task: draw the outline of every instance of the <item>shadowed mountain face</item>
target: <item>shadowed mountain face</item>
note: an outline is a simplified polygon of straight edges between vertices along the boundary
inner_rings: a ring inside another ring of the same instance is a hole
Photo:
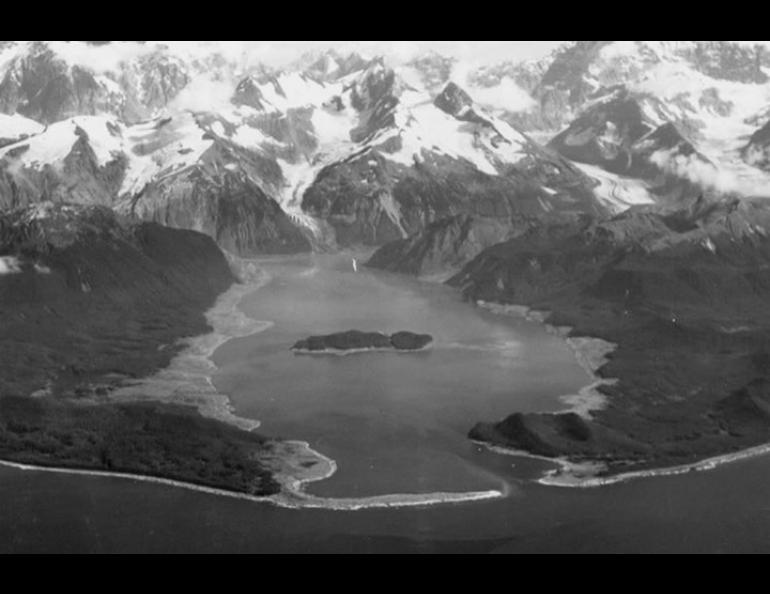
[[[3,336],[0,346],[0,458],[25,464],[155,476],[199,485],[258,495],[274,495],[280,488],[265,460],[272,452],[265,438],[201,416],[194,407],[150,401],[114,403],[108,395],[113,388],[148,376],[165,367],[183,347],[181,340],[210,331],[204,313],[235,281],[225,257],[209,237],[190,231],[174,230],[151,223],[131,223],[114,215],[108,208],[61,206],[48,203],[0,215],[0,324]]]
[[[547,456],[565,456],[576,461],[594,460],[608,464],[612,472],[686,463],[742,447],[764,443],[770,423],[766,405],[770,380],[765,362],[770,348],[770,318],[765,304],[770,293],[770,210],[763,202],[710,203],[700,199],[688,209],[662,212],[640,207],[613,219],[543,227],[484,252],[449,282],[474,300],[523,305],[550,313],[549,324],[571,328],[571,337],[596,337],[618,346],[599,374],[618,383],[601,387],[608,404],[585,419],[574,415],[515,415],[500,424],[481,424],[472,432],[473,437]]]
[[[749,164],[770,172],[770,121],[764,127],[759,130],[752,136],[750,141],[743,151],[743,157]]]
[[[460,217],[471,217],[486,230],[469,242],[483,249],[489,241],[517,234],[523,220],[551,220],[554,215],[618,213],[633,205],[687,201],[706,189],[710,194],[761,196],[767,185],[761,138],[746,148],[746,138],[764,124],[770,98],[767,53],[728,42],[651,42],[585,41],[569,43],[538,63],[489,65],[471,72],[456,60],[431,53],[403,63],[331,51],[309,55],[281,70],[265,67],[258,59],[234,60],[216,50],[189,52],[148,42],[6,42],[0,48],[0,184],[0,205],[16,207],[47,200],[104,205],[157,222],[203,231],[239,254],[302,252],[316,247],[379,246],[407,240],[437,244],[428,227]]]
[[[212,240],[201,234],[164,228],[152,223],[131,223],[114,215],[107,207],[57,206],[49,203],[0,215],[0,316],[3,328],[1,392],[5,395],[25,395],[48,389],[58,394],[89,393],[90,387],[109,382],[105,377],[114,373],[126,377],[141,377],[167,364],[179,348],[172,345],[180,337],[205,333],[207,326],[203,313],[235,280],[225,259]]]
[[[302,72],[256,72],[233,80],[230,65],[217,67],[214,59],[205,62],[216,75],[197,96],[184,90],[203,81],[203,66],[157,49],[143,51],[115,69],[97,73],[82,65],[90,93],[81,92],[71,79],[77,72],[65,48],[41,43],[8,49],[17,53],[8,62],[2,110],[52,124],[31,134],[9,134],[0,153],[0,201],[7,207],[18,207],[44,200],[112,206],[120,212],[174,226],[203,231],[237,254],[307,252],[312,246],[381,245],[421,231],[431,222],[462,214],[506,219],[513,215],[535,216],[556,209],[596,212],[605,208],[592,193],[594,182],[565,161],[484,111],[458,84],[445,84],[438,96],[380,58],[369,60],[330,53],[304,63]],[[149,120],[138,122],[125,112],[139,96]],[[211,85],[228,93],[230,101],[206,104]],[[179,67],[179,74],[158,66],[159,61]],[[106,100],[105,89],[115,94]]]
[[[119,71],[100,73],[85,65],[70,63],[43,42],[33,42],[27,51],[18,54],[6,68],[0,81],[0,112],[17,113],[44,124],[51,124],[73,116],[108,114],[118,116],[131,123],[150,117],[157,110],[163,108],[190,82],[190,76],[180,61],[161,53],[145,53],[133,63],[121,65]]]
[[[513,112],[512,117],[541,129],[558,130],[567,125],[589,102],[621,84],[636,96],[662,109],[671,121],[689,131],[699,130],[713,109],[728,118],[737,106],[721,95],[731,94],[744,85],[750,93],[768,84],[770,80],[766,71],[770,65],[770,52],[763,46],[752,47],[727,41],[576,41],[569,42],[549,57],[535,64],[499,69],[485,68],[486,86],[490,86],[506,76],[514,79],[536,99],[536,105],[529,114]]]
[[[204,422],[190,411],[162,405],[128,409],[105,402],[109,389],[168,365],[183,338],[208,331],[203,313],[234,280],[221,249],[243,257],[365,247],[379,248],[367,265],[383,270],[446,279],[469,299],[548,311],[548,321],[597,356],[597,339],[617,346],[598,371],[602,385],[574,410],[563,414],[518,414],[478,423],[470,437],[544,456],[601,464],[608,473],[687,463],[766,442],[770,424],[770,209],[762,199],[770,198],[770,56],[761,48],[720,41],[574,41],[537,63],[490,65],[471,72],[459,61],[432,54],[401,63],[334,52],[310,55],[281,70],[218,52],[190,52],[145,42],[61,42],[0,42],[0,397],[0,453],[30,462],[114,469],[137,459],[132,448],[151,432],[151,446],[128,471],[156,472],[172,459],[179,479],[255,493],[275,493],[277,483],[253,456],[266,448],[264,440]],[[313,352],[375,347],[418,351],[431,337],[402,333],[392,336],[353,332],[304,340],[296,348]],[[80,433],[96,418],[101,431],[94,441]],[[111,429],[126,422],[119,448],[111,441]],[[185,453],[175,450],[167,434],[183,438]]]
[[[654,119],[645,113],[645,108],[624,89],[619,89],[587,108],[571,125],[552,140],[549,146],[567,159],[599,167],[612,174],[645,180],[652,194],[660,200],[679,201],[697,197],[701,188],[686,175],[686,168],[698,168],[713,170],[716,177],[717,167],[695,149],[692,143],[684,137],[672,122],[658,126]],[[677,164],[687,164],[679,168]]]

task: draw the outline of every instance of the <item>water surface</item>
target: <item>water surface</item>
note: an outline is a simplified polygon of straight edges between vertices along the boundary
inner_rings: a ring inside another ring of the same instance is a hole
[[[770,552],[770,456],[721,467],[712,472],[643,480],[592,490],[551,489],[524,480],[536,472],[536,464],[480,451],[464,437],[475,420],[501,418],[512,411],[558,410],[560,395],[572,393],[588,381],[566,345],[535,324],[482,312],[464,303],[450,289],[368,271],[355,276],[349,258],[318,256],[312,258],[275,260],[265,264],[274,280],[244,301],[243,309],[258,319],[276,322],[272,330],[227,344],[217,352],[217,387],[230,393],[240,415],[262,419],[264,433],[305,440],[340,463],[339,474],[311,491],[332,497],[497,488],[502,480],[511,485],[510,497],[493,501],[412,509],[339,512],[324,510],[288,510],[155,485],[108,478],[60,476],[0,468],[0,552],[725,552]],[[431,352],[406,355],[383,353],[337,358],[294,357],[288,350],[293,342],[308,335],[354,329],[387,331],[406,330],[433,333],[437,343]]]
[[[571,394],[590,381],[565,342],[548,334],[540,324],[485,312],[464,302],[454,289],[369,270],[355,273],[350,256],[313,256],[264,263],[272,281],[242,301],[241,309],[254,319],[274,322],[266,332],[230,343],[217,352],[216,388],[229,395],[239,415],[261,419],[264,434],[307,440],[313,448],[336,460],[339,468],[333,479],[311,486],[310,493],[333,497],[361,497],[405,493],[459,492],[498,489],[508,476],[494,473],[502,465],[510,469],[511,463],[472,444],[466,436],[477,420],[498,420],[515,411],[555,410],[564,406],[558,397]],[[378,352],[339,356],[296,355],[289,350],[294,343],[311,335],[323,335],[352,329],[390,333],[402,330],[432,334],[435,343],[428,351],[417,353]]]

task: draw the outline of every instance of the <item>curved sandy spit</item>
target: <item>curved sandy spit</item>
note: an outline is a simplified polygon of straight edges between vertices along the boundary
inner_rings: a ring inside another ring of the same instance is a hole
[[[292,468],[309,459],[321,461],[313,470],[304,469],[292,475],[275,475],[284,490],[276,496],[257,496],[167,479],[136,474],[89,470],[67,469],[32,465],[0,460],[0,466],[20,471],[98,478],[109,478],[151,484],[255,503],[270,504],[287,509],[299,510],[303,509],[350,512],[377,509],[398,509],[424,507],[437,505],[470,503],[507,497],[510,489],[506,486],[500,491],[458,493],[402,494],[356,498],[325,498],[306,494],[303,490],[307,484],[329,478],[337,471],[336,463],[312,450],[305,442],[283,442],[281,446],[298,449],[289,460],[288,467]]]
[[[673,467],[632,472],[606,477],[596,476],[608,468],[600,462],[590,462],[576,463],[564,458],[553,459],[483,443],[475,443],[499,454],[534,459],[558,465],[559,469],[550,472],[536,482],[548,486],[568,488],[596,488],[646,478],[673,476],[712,470],[720,466],[764,455],[770,454],[770,444],[764,445],[734,453],[707,459],[700,462]],[[495,314],[522,317],[529,321],[544,324],[548,332],[563,338],[574,352],[579,363],[594,381],[574,395],[560,398],[570,407],[565,412],[574,412],[590,420],[593,412],[604,409],[608,399],[598,390],[603,386],[616,384],[617,380],[598,377],[598,371],[608,362],[607,358],[618,346],[603,340],[587,337],[569,338],[570,327],[557,327],[547,324],[549,313],[533,310],[525,306],[503,305],[479,301],[476,305]]]
[[[221,421],[247,431],[254,431],[262,424],[258,421],[237,416],[228,396],[217,391],[211,378],[218,369],[211,358],[218,349],[231,340],[252,336],[272,328],[274,323],[252,320],[237,307],[245,297],[265,286],[272,280],[257,261],[242,260],[229,256],[230,263],[241,282],[222,295],[205,316],[213,330],[210,334],[185,340],[186,348],[174,358],[169,367],[148,378],[128,384],[110,393],[111,400],[120,402],[157,401],[193,406],[205,417]],[[358,498],[329,498],[313,496],[304,492],[306,485],[331,478],[337,471],[337,462],[316,451],[307,443],[299,441],[271,442],[272,451],[262,462],[273,471],[275,478],[283,490],[276,496],[262,497],[173,480],[137,474],[38,466],[0,460],[0,466],[18,470],[54,474],[118,479],[153,484],[257,503],[269,503],[286,509],[313,509],[335,511],[358,511],[370,509],[394,509],[477,502],[507,497],[510,493],[509,485],[503,483],[500,490],[458,493],[398,494]],[[382,349],[386,352],[405,354],[424,351],[432,348],[432,343],[419,351],[400,351],[396,349]],[[323,352],[310,355],[339,355],[358,354],[348,352]],[[365,349],[360,352],[369,353],[375,349]]]
[[[533,459],[557,465],[558,469],[548,472],[540,479],[534,482],[543,486],[563,488],[591,489],[626,483],[642,479],[679,476],[700,472],[712,471],[722,466],[745,461],[764,456],[770,455],[770,444],[763,445],[733,453],[710,458],[689,464],[664,468],[635,471],[604,477],[596,476],[607,468],[602,464],[589,462],[579,463],[563,458],[554,459],[535,455],[526,452],[495,446],[481,442],[473,442],[495,453],[512,457]]]
[[[608,469],[602,462],[574,462],[564,458],[549,458],[480,442],[473,442],[497,454],[537,460],[557,465],[558,469],[546,473],[537,483],[546,486],[565,488],[598,488],[648,478],[678,476],[695,472],[711,471],[723,465],[734,463],[770,454],[770,444],[763,445],[689,464],[665,468],[635,471],[604,477],[597,476]],[[598,390],[603,386],[616,384],[617,380],[600,378],[597,373],[608,361],[608,357],[618,346],[603,340],[585,337],[569,338],[570,327],[557,327],[547,324],[549,313],[533,310],[524,306],[509,306],[479,301],[477,306],[499,315],[512,315],[545,325],[548,332],[562,337],[573,350],[580,365],[595,381],[575,395],[560,398],[570,407],[564,412],[574,412],[590,420],[593,412],[603,409],[607,403],[606,397]]]

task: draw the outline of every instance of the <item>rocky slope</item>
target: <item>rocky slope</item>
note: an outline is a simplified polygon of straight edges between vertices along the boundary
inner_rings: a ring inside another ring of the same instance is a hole
[[[504,224],[518,216],[536,216],[558,210],[597,212],[605,209],[593,192],[594,182],[572,165],[486,112],[460,87],[451,82],[434,101],[415,91],[401,91],[396,87],[397,79],[382,79],[382,88],[389,90],[375,102],[373,111],[377,116],[364,151],[340,163],[325,167],[304,194],[303,209],[334,227],[339,245],[348,245],[358,242],[374,245],[405,239],[424,230],[431,223],[463,214],[495,219]]]
[[[689,132],[708,128],[714,117],[729,118],[747,109],[750,115],[763,107],[755,105],[767,92],[770,52],[764,46],[749,46],[727,41],[569,41],[548,58],[534,64],[485,67],[476,78],[489,88],[507,78],[513,78],[536,99],[531,111],[538,113],[547,130],[558,131],[570,123],[587,103],[618,85],[623,85],[634,95],[669,115],[669,119]],[[742,90],[746,96],[738,96]]]
[[[741,158],[749,136],[765,123],[770,96],[767,54],[729,42],[588,42],[570,42],[538,63],[493,65],[474,70],[457,60],[432,53],[395,66],[384,59],[327,52],[310,55],[282,70],[266,68],[255,56],[229,57],[213,45],[194,48],[148,42],[6,42],[0,49],[0,113],[12,114],[0,123],[0,204],[16,207],[46,199],[104,205],[151,220],[208,233],[228,249],[246,255],[419,240],[429,226],[463,215],[482,221],[483,228],[511,226],[511,219],[547,218],[550,213],[617,212],[634,205],[687,199],[706,188],[711,194],[764,196],[769,175]]]
[[[516,234],[517,229],[521,232],[535,224],[536,218],[521,220],[518,226],[514,220],[476,217],[465,215],[442,219],[428,226],[424,231],[404,240],[392,242],[378,249],[366,265],[372,268],[422,277],[438,277],[451,276],[486,248],[503,242]]]
[[[711,165],[676,158],[666,164],[669,172],[686,179],[712,194],[732,194],[767,197],[768,177],[759,170],[746,167],[740,156],[748,137],[767,120],[767,106],[770,102],[770,53],[765,46],[749,46],[739,42],[717,41],[581,41],[567,43],[544,60],[531,64],[487,66],[470,79],[484,90],[484,95],[494,98],[503,93],[512,97],[525,93],[532,101],[516,99],[517,109],[511,110],[497,103],[495,113],[541,140],[563,133],[568,128],[583,125],[597,103],[622,91],[629,100],[636,102],[647,120],[655,128],[672,125]],[[629,114],[628,127],[635,127],[636,114]]]
[[[88,205],[98,204],[112,207],[120,212],[167,225],[204,232],[215,238],[224,248],[240,255],[249,256],[262,253],[291,253],[310,250],[310,242],[302,231],[267,193],[280,185],[281,171],[275,162],[259,152],[245,149],[228,138],[209,131],[201,119],[182,114],[178,116],[129,127],[104,116],[80,116],[54,124],[39,134],[0,149],[0,208],[16,208],[47,200]]]
[[[143,46],[140,42],[121,42],[132,47],[131,57],[124,60],[115,60],[102,45],[89,42],[63,41],[59,42],[18,42],[0,53],[0,60],[5,63],[0,80],[0,113],[17,113],[44,124],[52,124],[73,116],[111,114],[131,124],[153,116],[168,105],[188,84],[196,73],[190,65],[160,47]],[[105,61],[114,62],[106,66]]]
[[[570,328],[569,336],[598,338],[618,346],[598,373],[602,378],[617,380],[599,387],[607,402],[589,415],[514,415],[500,423],[482,423],[471,432],[473,438],[549,457],[563,457],[575,462],[600,462],[608,473],[688,463],[766,442],[770,422],[767,405],[770,396],[767,360],[770,346],[770,320],[766,306],[770,285],[770,210],[764,202],[709,203],[701,199],[687,209],[663,211],[639,206],[615,218],[544,227],[485,251],[450,282],[473,300],[522,305],[550,313],[548,324]]]
[[[49,203],[0,215],[0,324],[3,333],[0,354],[0,458],[32,464],[145,474],[256,494],[273,494],[279,489],[261,458],[269,455],[270,445],[262,438],[201,417],[195,409],[157,403],[114,405],[109,399],[110,390],[128,380],[145,377],[166,366],[182,347],[179,339],[208,332],[205,312],[235,280],[223,255],[211,239],[199,233],[164,228],[152,223],[128,223],[103,207],[81,207]]]
[[[626,89],[621,88],[590,104],[573,123],[550,142],[549,146],[564,157],[579,163],[596,166],[613,175],[642,180],[652,197],[658,202],[679,202],[696,197],[703,187],[698,183],[710,173],[716,179],[718,168],[696,149],[671,122],[662,124],[652,115],[645,113],[645,106],[630,95]],[[698,178],[692,172],[698,172]]]
[[[765,170],[770,171],[770,120],[765,126],[752,135],[749,144],[743,149],[743,157],[749,164]]]
[[[235,281],[222,254],[208,237],[194,232],[170,230],[151,223],[128,223],[103,207],[82,207],[48,204],[12,211],[0,218],[0,253],[5,266],[0,281],[4,338],[2,346],[3,374],[1,392],[8,395],[26,395],[49,388],[59,394],[75,395],[120,368],[125,376],[140,377],[168,363],[178,347],[173,345],[179,336],[203,334],[207,327],[202,313]]]
[[[455,62],[433,54],[393,69],[382,60],[328,53],[309,57],[285,71],[273,72],[254,64],[245,73],[219,55],[193,59],[170,49],[132,42],[85,46],[80,42],[17,43],[3,49],[0,72],[7,79],[0,111],[27,115],[51,126],[28,138],[20,138],[0,151],[0,200],[14,207],[49,199],[110,206],[161,223],[204,231],[240,254],[295,252],[321,246],[378,245],[419,233],[430,223],[461,214],[496,218],[566,209],[592,212],[616,205],[599,183],[483,109],[459,86],[450,83]],[[222,209],[248,218],[238,226]]]
[[[767,122],[770,88],[767,53],[760,48],[749,48],[729,42],[588,42],[570,42],[549,57],[534,63],[489,65],[467,76],[468,88],[485,111],[540,139],[549,139],[546,147],[564,163],[589,180],[595,200],[607,210],[618,213],[633,206],[659,204],[675,207],[705,193],[726,199],[737,196],[770,196],[770,177],[762,171],[764,160],[763,130],[756,132],[757,126]],[[533,212],[513,213],[504,220],[479,217],[479,212],[464,213],[469,219],[449,216],[383,248],[372,260],[372,266],[411,274],[434,275],[453,271],[496,241],[510,239],[538,222],[574,218],[556,208],[529,218]],[[546,187],[561,189],[570,183],[564,178]],[[507,107],[497,101],[501,95],[508,99]],[[541,154],[536,161],[546,162]]]

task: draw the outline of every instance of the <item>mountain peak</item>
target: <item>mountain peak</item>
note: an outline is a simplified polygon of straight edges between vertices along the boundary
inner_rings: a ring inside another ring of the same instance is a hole
[[[435,100],[436,107],[453,116],[458,117],[473,107],[474,102],[470,95],[455,82],[449,82],[440,95]]]
[[[252,76],[248,76],[239,83],[232,101],[234,105],[251,107],[259,111],[264,110],[264,98],[257,81]]]
[[[321,82],[333,82],[356,72],[365,70],[371,61],[357,52],[344,53],[331,48],[323,51],[308,52],[291,66],[290,70],[299,71]]]

